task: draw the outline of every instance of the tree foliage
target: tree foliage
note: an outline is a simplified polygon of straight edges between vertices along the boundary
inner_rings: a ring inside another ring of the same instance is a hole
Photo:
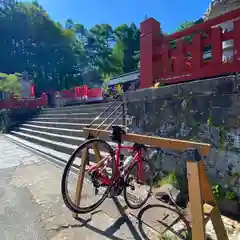
[[[21,75],[17,73],[13,74],[9,74],[0,73],[0,91],[9,93],[16,96],[20,96],[20,81]]]
[[[139,69],[140,43],[140,31],[133,22],[131,25],[123,24],[115,28],[108,24],[97,24],[88,30],[83,24],[75,22],[70,18],[63,24],[53,21],[45,10],[37,1],[30,2],[24,2],[8,1],[8,3],[0,2],[0,29],[1,33],[0,44],[0,72],[6,73],[11,79],[12,75],[17,72],[21,73],[26,72],[33,77],[33,80],[37,87],[37,92],[66,89],[84,84],[91,86],[99,86],[102,82],[106,82],[115,75],[133,71]],[[191,25],[192,23],[186,22],[181,25],[179,30]],[[16,82],[16,93],[18,88],[16,78],[10,85]]]
[[[82,24],[74,22],[72,19],[68,19],[63,26],[57,22],[53,21],[48,14],[36,0],[32,2],[4,3],[0,4],[0,28],[1,32],[0,47],[0,71],[8,74],[27,72],[33,77],[33,81],[37,86],[38,91],[66,89],[85,83],[92,85],[99,85],[104,78],[108,78],[117,74],[129,72],[135,70],[137,67],[138,60],[134,58],[135,52],[139,50],[139,30],[133,23],[129,26],[124,24],[114,29],[108,24],[98,24],[87,30]]]
[[[194,22],[192,21],[185,21],[181,24],[180,25],[176,30],[176,32],[181,31],[185,29],[193,26],[194,24]]]

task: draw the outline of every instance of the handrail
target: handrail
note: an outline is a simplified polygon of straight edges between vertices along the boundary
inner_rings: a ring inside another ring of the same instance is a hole
[[[115,123],[115,121],[119,119],[122,114],[121,112],[118,116],[117,114],[117,117],[103,130],[108,130],[110,126],[114,123]]]
[[[174,139],[160,137],[156,136],[151,136],[132,133],[124,133],[126,134],[122,134],[122,140],[141,144],[148,145],[149,145],[160,148],[167,148],[172,150],[181,151],[186,149],[184,148],[196,148],[200,151],[201,155],[206,156],[210,153],[211,145],[207,143],[202,143],[196,142],[177,139],[172,140]],[[98,136],[102,137],[111,135],[112,131],[99,129],[85,127],[84,130],[90,133],[90,135],[95,136],[98,134]]]
[[[117,101],[119,99],[115,99],[103,112],[94,119],[92,121],[89,125],[86,125],[89,127],[93,125],[93,123],[106,113]]]
[[[109,116],[108,114],[108,117],[95,129],[99,129],[99,127],[101,127],[113,114],[123,105],[121,104],[116,108],[115,109]]]

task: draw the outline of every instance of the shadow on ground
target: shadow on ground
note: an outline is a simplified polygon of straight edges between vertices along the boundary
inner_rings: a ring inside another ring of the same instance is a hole
[[[129,230],[131,234],[131,239],[142,240],[140,239],[148,240],[152,240],[149,236],[148,230],[150,229],[156,233],[159,237],[166,232],[170,231],[179,238],[183,240],[183,237],[171,227],[181,220],[185,223],[187,229],[190,229],[189,223],[187,221],[183,216],[172,207],[164,204],[148,204],[141,209],[137,210],[131,210],[124,207],[122,205],[118,198],[114,197],[112,200],[116,208],[119,213],[119,216],[113,224],[104,231],[92,225],[91,223],[93,216],[101,212],[103,210],[98,210],[93,212],[89,214],[86,219],[86,216],[82,217],[80,215],[75,219],[81,224],[71,224],[59,227],[54,231],[59,232],[68,228],[86,228],[108,239],[117,240],[123,240],[127,238],[114,236],[121,227],[121,226],[126,225]],[[169,214],[174,214],[174,220],[169,223],[169,220],[165,223],[166,215],[162,216],[161,213],[163,209],[169,212]],[[145,214],[148,210],[153,210],[156,214],[151,218],[144,218]],[[157,223],[160,227],[158,228],[154,227]],[[132,221],[133,217],[136,221]]]

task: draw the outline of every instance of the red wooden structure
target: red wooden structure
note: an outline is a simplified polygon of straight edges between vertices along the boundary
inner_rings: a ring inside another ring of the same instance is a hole
[[[48,99],[47,94],[43,93],[41,97],[42,98],[36,98],[32,97],[26,98],[15,98],[13,97],[7,100],[0,100],[0,109],[6,109],[23,108],[27,108],[32,109],[37,108],[44,107],[48,106]],[[101,100],[103,96],[103,92],[102,88],[95,88],[89,89],[86,85],[84,86],[77,87],[73,90],[66,90],[58,91],[56,96],[67,100],[83,99],[84,97],[90,101],[93,100]],[[35,86],[34,89],[32,87],[32,94],[33,96],[33,91],[35,91]]]
[[[47,96],[46,94],[42,94],[41,98],[12,98],[8,100],[0,100],[0,109],[10,109],[23,108],[34,109],[43,107],[47,106],[48,103]]]
[[[57,96],[58,96],[65,99],[74,99],[75,97],[75,91],[73,90],[62,90],[57,92]]]
[[[148,19],[141,23],[140,50],[140,88],[147,88],[153,86],[154,83],[158,82],[166,84],[171,84],[200,79],[213,77],[218,75],[222,75],[231,73],[240,72],[240,8],[215,18],[199,24],[182,31],[174,33],[175,34],[164,36],[160,30],[160,23],[152,18]],[[227,62],[222,62],[222,42],[227,40],[233,40],[233,57],[231,61]],[[218,25],[228,21],[233,21],[234,27],[232,31],[223,32],[221,27],[215,27]],[[210,47],[211,51],[211,60],[205,61],[203,57],[205,47]],[[185,38],[188,37],[188,42]],[[172,44],[174,40],[175,44]]]
[[[87,99],[96,98],[101,98],[103,96],[103,92],[102,88],[88,88],[88,86],[86,85],[78,87],[75,88],[75,97],[77,98],[81,98],[81,99],[85,97],[86,98],[87,96]]]
[[[88,99],[93,98],[101,98],[103,96],[103,92],[102,88],[91,88],[93,89],[88,89],[88,95],[87,93]]]

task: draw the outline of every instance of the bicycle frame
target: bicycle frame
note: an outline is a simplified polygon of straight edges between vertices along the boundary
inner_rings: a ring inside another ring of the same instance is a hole
[[[104,164],[105,161],[109,161],[108,158],[111,156],[108,156],[104,158],[96,164],[95,165],[88,168],[87,171],[88,172],[97,171],[98,173],[98,179],[105,185],[112,185],[117,181],[119,176],[122,174],[124,175],[124,172],[132,166],[136,161],[138,162],[136,170],[136,177],[138,182],[138,172],[140,169],[140,174],[143,181],[144,175],[144,174],[142,162],[142,150],[137,148],[133,146],[123,146],[120,144],[119,143],[115,151],[115,166],[114,177],[113,181],[107,177],[102,174],[102,173],[106,168],[106,166],[105,165],[101,171],[99,171],[99,167]],[[120,172],[120,156],[121,150],[130,150],[136,153],[133,158],[131,163],[126,170],[124,168],[122,172]]]

